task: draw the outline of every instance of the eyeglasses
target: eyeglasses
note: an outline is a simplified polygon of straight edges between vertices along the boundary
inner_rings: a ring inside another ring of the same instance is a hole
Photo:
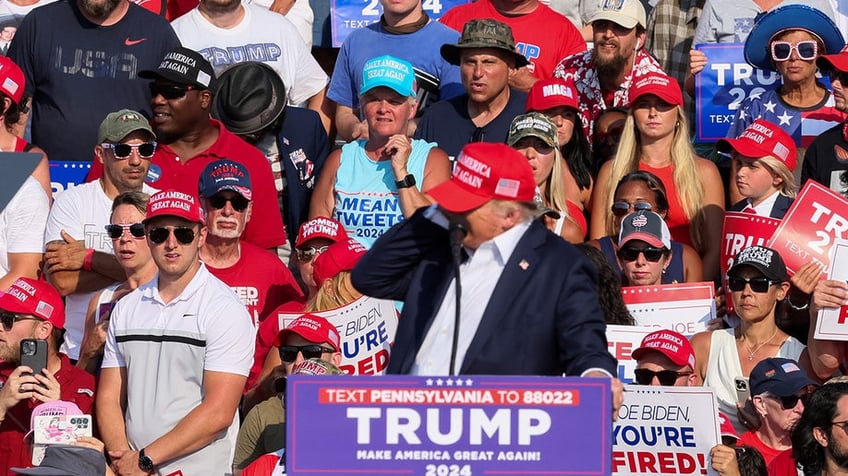
[[[116,159],[128,159],[134,150],[141,158],[148,159],[152,158],[156,150],[157,143],[152,141],[136,145],[132,145],[123,143],[102,143],[101,146],[111,150]]]
[[[10,331],[16,322],[20,321],[29,320],[42,320],[35,317],[23,317],[11,312],[3,310],[4,311],[0,311],[0,322],[6,332]]]
[[[802,395],[797,395],[783,396],[779,397],[775,395],[768,395],[768,397],[772,399],[780,402],[784,410],[790,410],[795,408],[799,400],[806,406],[808,400],[809,400],[810,393],[806,393]]]
[[[221,209],[225,207],[227,202],[231,203],[233,209],[238,212],[241,212],[245,210],[249,204],[250,201],[240,195],[235,195],[231,198],[227,198],[219,195],[214,195],[208,198],[208,201],[212,208],[217,209]]]
[[[804,40],[793,44],[786,41],[774,41],[771,45],[771,53],[773,61],[786,61],[790,59],[792,50],[796,51],[800,59],[808,61],[817,59],[818,43],[813,40]]]
[[[828,75],[831,83],[838,80],[843,86],[848,86],[848,72],[838,71],[840,70],[829,70]]]
[[[151,94],[154,98],[160,94],[165,100],[173,100],[181,98],[185,96],[187,92],[195,89],[195,87],[190,85],[166,85],[153,83],[149,83],[149,87]]]
[[[145,231],[143,223],[135,223],[127,225],[119,224],[110,224],[105,226],[107,233],[111,239],[117,239],[121,238],[127,229],[133,237],[137,239],[144,238],[145,236]]]
[[[617,254],[619,258],[625,261],[636,261],[641,253],[643,254],[646,260],[650,262],[658,262],[663,256],[669,252],[669,250],[662,248],[649,247],[643,248],[627,247],[623,247],[618,250]]]
[[[320,359],[323,353],[332,353],[336,352],[334,349],[325,347],[318,344],[310,344],[312,345],[296,346],[283,346],[279,347],[279,353],[280,357],[283,362],[293,362],[297,358],[297,354],[301,353],[306,361],[307,360],[316,358]]]
[[[731,291],[738,292],[743,291],[746,285],[750,285],[752,291],[758,293],[765,293],[769,291],[770,286],[779,283],[779,281],[774,281],[764,277],[752,278],[747,279],[733,276],[728,276],[728,285]]]
[[[296,249],[296,256],[299,261],[304,262],[309,262],[313,259],[318,255],[324,252],[328,249],[328,246],[323,246],[317,248],[313,247],[302,249],[300,248]]]
[[[652,207],[651,203],[638,201],[631,204],[625,201],[616,201],[611,205],[611,210],[614,215],[618,217],[624,217],[632,211],[651,211]]]
[[[653,381],[655,375],[662,386],[673,386],[678,378],[691,375],[694,372],[680,372],[669,370],[654,371],[647,369],[635,369],[634,372],[636,382],[641,385],[650,385]]]
[[[166,241],[173,230],[174,236],[180,244],[186,245],[192,243],[195,237],[195,233],[193,229],[189,227],[158,227],[149,229],[148,238],[155,244],[160,244]]]

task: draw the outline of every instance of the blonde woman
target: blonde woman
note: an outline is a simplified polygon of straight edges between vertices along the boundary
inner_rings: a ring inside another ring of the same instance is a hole
[[[724,188],[717,168],[712,162],[696,156],[689,140],[688,126],[683,109],[682,93],[675,79],[659,73],[649,73],[636,79],[630,90],[631,110],[626,121],[615,159],[604,164],[600,171],[594,190],[590,238],[594,239],[614,234],[615,223],[608,212],[614,200],[615,184],[627,174],[636,170],[648,171],[660,178],[667,191],[669,207],[666,219],[673,240],[694,246],[703,259],[704,279],[712,279],[719,276],[719,260],[724,207]]]

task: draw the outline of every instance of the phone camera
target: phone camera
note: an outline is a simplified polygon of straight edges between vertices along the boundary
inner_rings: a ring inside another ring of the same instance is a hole
[[[29,341],[24,341],[21,346],[21,350],[22,354],[27,355],[35,355],[36,351],[36,347],[35,342]]]
[[[744,391],[747,390],[747,386],[746,382],[742,381],[737,381],[735,382],[736,388],[736,390],[740,391]]]

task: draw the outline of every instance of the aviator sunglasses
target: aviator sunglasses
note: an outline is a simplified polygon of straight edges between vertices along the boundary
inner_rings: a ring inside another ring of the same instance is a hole
[[[624,201],[617,201],[612,204],[611,209],[614,216],[621,217],[628,215],[631,211],[651,211],[652,207],[651,203],[638,201],[631,204]]]

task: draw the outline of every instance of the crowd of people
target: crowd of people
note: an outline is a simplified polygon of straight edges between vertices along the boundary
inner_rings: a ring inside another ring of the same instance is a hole
[[[0,150],[31,153],[32,161],[8,166],[26,173],[11,174],[0,220],[0,460],[0,474],[251,475],[284,474],[286,376],[366,373],[344,361],[348,336],[323,316],[364,299],[391,300],[399,315],[387,363],[373,373],[424,375],[567,375],[611,380],[613,415],[627,398],[606,334],[607,324],[639,324],[623,304],[621,288],[714,281],[718,312],[708,329],[686,337],[667,328],[648,334],[633,354],[636,385],[713,387],[727,439],[710,450],[710,466],[721,475],[848,475],[847,344],[813,337],[818,310],[848,306],[848,283],[824,278],[822,265],[811,261],[790,274],[778,248],[747,246],[721,272],[722,228],[726,212],[783,219],[807,179],[848,197],[848,21],[831,2],[580,0],[579,8],[542,0],[478,0],[452,8],[436,22],[420,0],[380,0],[381,20],[349,34],[329,67],[310,54],[308,1],[177,0],[141,5],[125,0],[0,0]],[[693,141],[695,80],[710,60],[692,44],[741,43],[750,68],[782,76],[778,86],[741,101],[725,138],[712,145]],[[39,405],[59,400],[94,418],[95,437],[48,448],[36,473],[29,421]],[[81,183],[57,183],[50,170],[70,162],[89,162],[91,171]],[[46,363],[41,373],[22,363],[21,344],[27,339],[43,340]]]

